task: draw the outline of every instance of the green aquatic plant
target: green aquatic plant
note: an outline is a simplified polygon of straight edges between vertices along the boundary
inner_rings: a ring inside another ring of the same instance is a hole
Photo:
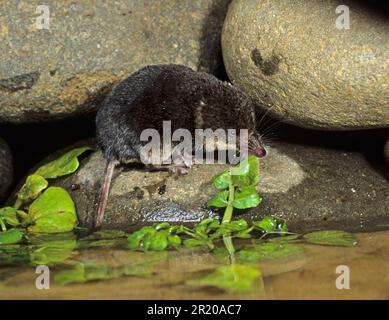
[[[20,223],[17,216],[18,213],[16,209],[12,207],[3,207],[5,208],[0,208],[0,227],[2,231],[6,231],[7,230],[7,226],[17,227]]]
[[[208,203],[208,206],[218,208],[224,208],[224,213],[221,222],[213,218],[207,218],[197,224],[192,228],[181,225],[173,226],[166,222],[144,227],[128,236],[129,249],[148,251],[160,251],[176,247],[182,244],[187,247],[202,246],[206,246],[212,251],[215,247],[215,241],[223,240],[232,257],[234,250],[232,242],[232,238],[240,238],[247,239],[252,237],[252,233],[259,231],[262,236],[271,233],[287,233],[287,228],[285,220],[275,217],[267,216],[260,221],[255,222],[251,225],[244,219],[231,220],[234,208],[239,209],[244,209],[256,207],[260,204],[261,199],[255,187],[259,180],[259,162],[257,157],[251,156],[238,165],[215,176],[212,180],[213,184],[219,191]]]
[[[76,171],[79,166],[78,156],[91,149],[88,147],[82,147],[71,150],[55,160],[38,168],[35,173],[28,176],[25,182],[16,194],[16,200],[13,207],[0,208],[0,227],[3,232],[9,227],[27,228],[31,232],[55,233],[60,232],[65,232],[73,230],[77,223],[76,213],[74,204],[69,194],[65,189],[57,187],[49,187],[49,183],[47,179],[51,179],[70,174]]]
[[[116,230],[102,230],[77,239],[74,231],[77,223],[75,206],[67,191],[61,188],[48,186],[50,179],[74,172],[80,166],[77,157],[90,148],[79,148],[69,152],[58,159],[40,168],[33,174],[28,177],[18,193],[14,207],[0,208],[0,263],[11,263],[59,265],[68,269],[54,273],[54,281],[60,284],[79,283],[128,276],[146,277],[156,273],[158,264],[166,260],[170,249],[182,251],[184,247],[196,247],[201,246],[200,251],[207,249],[223,264],[217,267],[211,272],[183,282],[191,286],[211,286],[225,291],[242,292],[252,290],[257,282],[256,290],[263,290],[263,282],[257,262],[273,259],[282,259],[304,253],[304,248],[300,243],[319,245],[350,246],[357,244],[354,236],[346,232],[333,230],[313,232],[302,235],[290,233],[286,221],[280,217],[266,216],[258,221],[249,222],[243,219],[232,219],[239,211],[259,206],[261,199],[255,188],[259,180],[259,163],[257,158],[250,157],[239,165],[223,172],[212,179],[213,184],[219,192],[207,203],[222,214],[221,220],[209,217],[192,226],[176,225],[164,222],[144,227],[130,234]],[[118,248],[130,248],[131,264],[112,266],[104,262],[82,262],[75,260],[76,254],[86,249],[107,247]],[[239,243],[235,250],[233,239],[251,239],[249,243]],[[225,243],[222,248],[218,243]]]
[[[234,208],[239,209],[246,209],[255,207],[259,205],[261,201],[261,199],[255,188],[259,180],[259,162],[258,158],[254,156],[250,156],[249,158],[244,160],[237,166],[223,172],[212,179],[214,186],[220,191],[208,202],[208,206],[218,208],[225,208],[222,223],[231,221]]]
[[[11,229],[9,230],[0,232],[0,245],[5,244],[13,244],[17,243],[21,241],[23,237],[23,232],[17,229]]]
[[[338,230],[326,230],[322,231],[318,231],[305,234],[303,238],[307,243],[323,245],[338,246],[354,246],[358,243],[353,234],[346,232]]]

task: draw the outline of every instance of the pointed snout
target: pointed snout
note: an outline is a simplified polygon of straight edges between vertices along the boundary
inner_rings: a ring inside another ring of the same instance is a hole
[[[254,155],[259,158],[261,158],[265,157],[268,153],[265,147],[258,147],[253,150],[252,151],[253,155]]]

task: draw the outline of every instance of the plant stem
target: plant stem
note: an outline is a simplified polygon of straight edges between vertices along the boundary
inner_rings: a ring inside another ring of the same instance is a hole
[[[6,231],[7,229],[2,219],[0,219],[0,223],[2,231]]]
[[[233,210],[233,206],[232,204],[234,200],[234,193],[235,189],[233,184],[231,180],[230,179],[229,186],[229,193],[228,204],[225,211],[223,216],[222,223],[228,223],[231,221],[232,217]],[[223,241],[229,254],[229,256],[231,264],[235,264],[235,255],[234,257],[235,250],[232,242],[231,235],[223,235]]]
[[[232,218],[233,206],[232,204],[234,200],[234,192],[235,190],[232,181],[230,181],[229,184],[229,191],[228,204],[225,211],[223,216],[222,223],[230,222]]]
[[[17,198],[17,199],[13,207],[17,210],[20,208],[23,203],[20,199],[21,198]]]
[[[233,245],[232,239],[230,235],[224,235],[223,237],[223,241],[227,249],[229,256],[231,265],[235,263],[235,257],[234,252],[235,254],[235,249]]]
[[[27,215],[24,211],[18,210],[17,209],[17,213],[23,220],[27,220],[28,218],[28,213]]]

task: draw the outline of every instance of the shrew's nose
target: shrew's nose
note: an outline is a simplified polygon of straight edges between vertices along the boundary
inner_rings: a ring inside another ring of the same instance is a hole
[[[255,155],[260,158],[265,157],[267,154],[267,152],[265,148],[261,147],[262,148],[257,148],[255,151]]]

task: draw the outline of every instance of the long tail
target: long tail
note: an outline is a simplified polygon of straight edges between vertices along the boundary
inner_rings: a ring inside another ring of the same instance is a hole
[[[99,199],[97,214],[94,227],[95,229],[99,229],[103,223],[104,215],[107,203],[113,172],[117,162],[112,160],[107,162],[106,168],[105,170],[104,181],[100,192]]]

